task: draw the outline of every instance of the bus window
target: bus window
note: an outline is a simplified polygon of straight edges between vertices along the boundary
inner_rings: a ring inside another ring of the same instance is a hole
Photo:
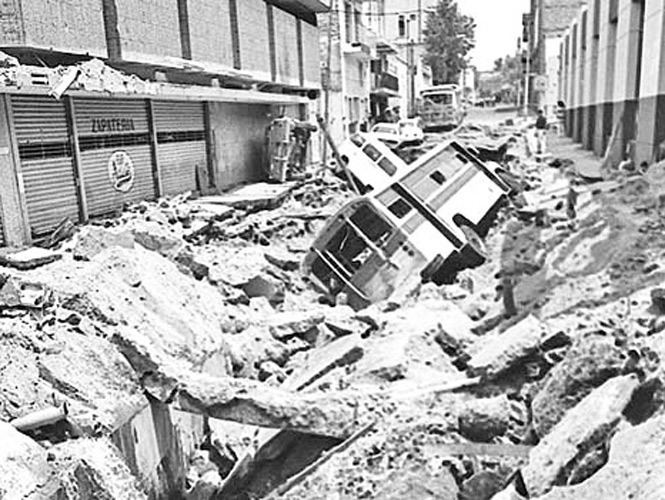
[[[362,148],[365,143],[365,140],[358,134],[354,134],[356,135],[351,136],[350,141],[357,146],[357,147]]]
[[[380,248],[382,247],[385,242],[389,237],[391,233],[391,227],[389,223],[375,212],[369,205],[362,205],[351,217],[351,221],[359,228],[360,228],[367,237]]]
[[[384,172],[390,176],[392,176],[397,172],[397,168],[387,157],[383,157],[378,163],[378,164],[382,169]]]
[[[438,93],[440,94],[423,95],[424,99],[429,101],[434,104],[439,105],[452,105],[454,101],[454,97],[453,94],[445,93]]]
[[[377,254],[382,258],[386,258],[382,250],[392,234],[394,229],[384,218],[380,216],[369,206],[363,205],[358,208],[349,219],[344,216],[340,216],[344,222],[327,242],[322,250],[322,258],[317,258],[312,265],[312,273],[323,283],[332,289],[331,282],[339,283],[334,273],[338,273],[345,280],[351,280],[353,276],[373,255]]]
[[[354,231],[350,225],[344,224],[329,242],[325,249],[338,260],[347,272],[351,275],[362,266],[370,254],[368,246],[360,236]]]
[[[372,160],[376,162],[382,156],[380,152],[375,147],[370,144],[367,144],[364,148],[363,150],[368,157]]]
[[[458,153],[456,156],[456,158],[464,164],[465,164],[469,163],[469,159],[462,155],[463,154]]]
[[[446,178],[439,170],[435,170],[430,176],[432,180],[441,185],[445,184]]]
[[[402,219],[411,212],[413,208],[406,201],[401,198],[399,198],[388,207],[388,210],[396,216],[397,218]]]

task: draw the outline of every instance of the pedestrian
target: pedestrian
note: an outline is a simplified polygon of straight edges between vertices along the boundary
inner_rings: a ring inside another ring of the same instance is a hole
[[[546,138],[548,125],[543,110],[539,110],[538,115],[535,126],[536,130],[536,155],[542,155],[546,153]]]
[[[557,130],[559,137],[563,137],[565,134],[566,107],[564,101],[558,101],[557,106],[556,115],[558,123],[557,124]]]

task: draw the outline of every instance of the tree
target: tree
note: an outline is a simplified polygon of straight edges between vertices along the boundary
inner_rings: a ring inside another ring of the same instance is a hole
[[[494,71],[499,72],[501,72],[503,68],[503,64],[504,62],[503,58],[499,58],[494,61]]]
[[[432,69],[434,82],[438,84],[453,83],[457,81],[462,70],[466,68],[467,62],[466,56],[475,45],[475,22],[473,18],[462,14],[455,0],[441,0],[428,15],[425,32],[425,44],[426,48],[425,61]]]

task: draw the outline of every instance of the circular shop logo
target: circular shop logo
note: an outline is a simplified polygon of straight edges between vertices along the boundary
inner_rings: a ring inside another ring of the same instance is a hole
[[[109,179],[113,188],[118,191],[125,193],[131,190],[134,183],[135,171],[132,159],[126,151],[115,151],[110,157],[108,161],[108,171]]]

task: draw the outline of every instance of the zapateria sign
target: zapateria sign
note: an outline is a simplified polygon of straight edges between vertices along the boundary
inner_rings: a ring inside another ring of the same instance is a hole
[[[125,193],[131,190],[134,183],[135,171],[132,159],[126,151],[116,151],[109,157],[108,164],[108,174],[112,187],[117,191]]]

